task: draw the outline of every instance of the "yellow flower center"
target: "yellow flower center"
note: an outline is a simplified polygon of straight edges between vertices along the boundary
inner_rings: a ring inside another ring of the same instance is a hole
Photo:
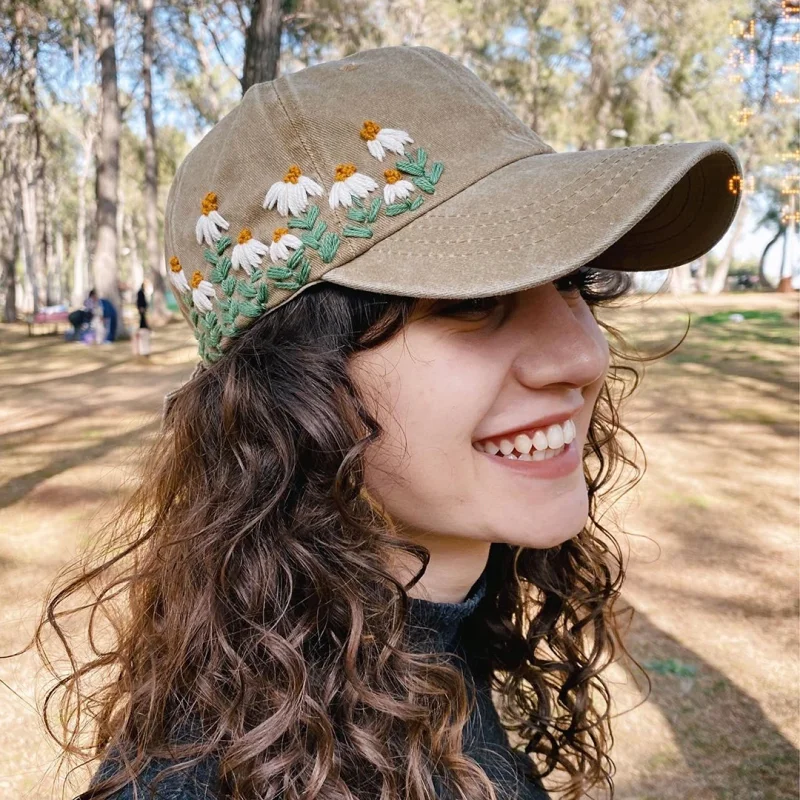
[[[385,169],[384,174],[386,180],[389,184],[393,184],[402,178],[401,173],[396,169]]]
[[[243,228],[240,232],[237,240],[238,244],[242,245],[252,239],[252,234],[250,228]]]
[[[352,176],[357,170],[356,165],[351,163],[337,164],[334,181],[342,181]]]
[[[170,265],[171,271],[176,273],[181,271],[182,267],[177,256],[172,256],[169,261]]]
[[[208,192],[204,198],[201,204],[202,215],[208,215],[212,211],[216,211],[218,208],[217,196],[215,192]]]
[[[302,173],[300,167],[295,164],[290,166],[284,178],[284,182],[296,184],[298,180]]]
[[[368,141],[374,140],[381,128],[378,124],[371,120],[366,120],[360,132],[360,135],[363,140]]]
[[[197,289],[201,281],[204,280],[203,275],[200,271],[195,271],[192,276],[191,281],[191,286],[193,289]]]
[[[274,230],[273,235],[273,242],[277,243],[281,237],[289,232],[288,228],[279,228]]]

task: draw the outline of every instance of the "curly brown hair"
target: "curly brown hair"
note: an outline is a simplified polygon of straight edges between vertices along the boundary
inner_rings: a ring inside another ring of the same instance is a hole
[[[472,708],[459,669],[405,645],[407,591],[423,574],[430,554],[422,545],[398,536],[393,520],[364,489],[362,454],[382,433],[347,374],[348,357],[385,341],[402,329],[419,300],[318,284],[254,323],[216,364],[196,374],[174,394],[160,435],[143,447],[142,479],[113,521],[105,525],[90,549],[59,573],[49,591],[33,640],[55,678],[41,710],[47,730],[67,755],[96,759],[112,754],[122,762],[119,772],[95,780],[79,798],[102,800],[136,777],[154,758],[184,759],[157,774],[160,779],[210,757],[218,767],[220,797],[239,798],[429,800],[437,781],[465,800],[496,800],[496,790],[481,768],[462,752],[461,732]],[[597,319],[610,336],[611,366],[594,410],[583,458],[590,503],[589,521],[578,535],[553,548],[537,549],[493,543],[487,565],[487,591],[470,624],[478,658],[489,667],[503,724],[521,740],[540,778],[564,776],[553,788],[576,800],[597,785],[614,794],[609,692],[602,671],[622,652],[641,669],[624,647],[615,605],[624,576],[623,556],[615,538],[600,522],[600,500],[637,484],[644,472],[622,448],[622,433],[639,442],[620,422],[619,407],[641,381],[637,368],[621,362],[651,360],[617,348],[621,333]],[[622,298],[632,284],[630,274],[583,267],[581,293],[592,309]],[[422,566],[414,581],[404,587],[386,567],[400,550],[418,558]],[[49,625],[69,655],[69,673],[60,676],[47,656],[42,634]],[[82,659],[72,644],[65,618],[88,610],[88,651]],[[48,709],[60,691],[60,732],[51,727]],[[633,468],[633,478],[619,486],[626,467]],[[73,596],[87,602],[66,609]]]

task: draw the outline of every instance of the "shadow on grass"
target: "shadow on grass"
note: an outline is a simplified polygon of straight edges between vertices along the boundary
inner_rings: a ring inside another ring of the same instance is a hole
[[[648,700],[657,707],[671,728],[682,758],[695,778],[704,783],[709,793],[701,795],[719,800],[785,800],[797,796],[798,750],[764,713],[759,702],[738,687],[723,673],[654,624],[646,615],[637,609],[625,642],[635,659],[648,668],[653,686]],[[657,800],[679,796],[669,791],[661,792],[657,781],[658,763],[638,765],[646,775],[650,771],[654,776],[620,786],[626,797],[642,800]],[[643,680],[637,672],[632,674],[641,684]]]
[[[10,506],[19,501],[41,483],[74,467],[83,466],[88,462],[101,457],[118,447],[141,441],[144,436],[156,431],[160,425],[160,419],[156,419],[144,425],[116,436],[110,436],[84,448],[72,450],[60,457],[55,458],[43,467],[12,479],[4,484],[0,485],[0,509]]]

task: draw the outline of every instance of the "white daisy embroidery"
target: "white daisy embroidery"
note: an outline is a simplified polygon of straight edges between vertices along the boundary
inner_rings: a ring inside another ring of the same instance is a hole
[[[386,184],[384,187],[384,198],[387,205],[393,203],[397,200],[403,200],[407,198],[410,192],[415,189],[414,184],[409,181],[402,178],[402,174],[396,169],[388,169],[383,172],[386,179]]]
[[[367,197],[368,192],[378,189],[378,184],[370,177],[357,171],[356,165],[350,163],[337,165],[334,181],[329,196],[329,205],[334,210],[338,204],[349,208],[352,204],[352,194],[363,198]]]
[[[291,165],[282,181],[275,182],[270,186],[263,203],[263,207],[271,209],[277,202],[278,212],[284,216],[288,216],[289,212],[294,215],[302,214],[306,210],[308,203],[308,195],[316,196],[324,194],[324,188],[312,179],[302,174],[299,165]]]
[[[269,249],[271,259],[275,264],[279,261],[288,259],[289,255],[288,248],[297,249],[302,246],[302,242],[297,236],[290,234],[287,228],[276,228],[273,233],[273,239]]]
[[[192,300],[197,309],[205,313],[212,310],[212,306],[210,302],[209,298],[215,297],[215,291],[213,285],[208,281],[203,279],[203,274],[199,271],[195,271],[192,276],[191,282],[192,294]]]
[[[217,196],[215,192],[208,192],[204,198],[201,204],[202,215],[198,218],[196,225],[196,232],[197,242],[201,244],[204,240],[208,245],[212,245],[222,237],[219,228],[228,230],[229,224],[221,215],[218,211]]]
[[[260,264],[262,256],[267,253],[269,249],[265,244],[258,240],[252,238],[252,231],[248,228],[243,228],[238,236],[237,243],[232,252],[231,261],[232,267],[238,269],[244,269],[248,276],[252,274],[252,268]]]
[[[174,286],[181,292],[189,292],[190,288],[187,280],[179,260],[175,255],[170,258],[170,279]]]
[[[407,132],[398,129],[382,128],[372,120],[365,120],[360,133],[361,138],[366,141],[370,153],[381,162],[386,154],[384,148],[401,155],[405,155],[404,143],[413,143],[413,140]]]

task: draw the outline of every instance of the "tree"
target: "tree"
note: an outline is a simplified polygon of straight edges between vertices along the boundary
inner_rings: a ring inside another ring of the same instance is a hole
[[[106,297],[121,312],[121,300],[119,291],[117,218],[119,182],[120,138],[121,121],[117,77],[115,7],[115,0],[98,0],[99,58],[101,69],[101,91],[102,103],[98,149],[96,160],[96,195],[97,199],[96,218],[97,239],[94,263],[95,286],[99,297]],[[124,326],[120,325],[119,330],[124,331]]]
[[[144,154],[145,178],[144,182],[146,243],[145,249],[150,279],[153,287],[152,304],[152,315],[158,321],[162,321],[169,316],[165,298],[165,279],[158,225],[158,162],[155,124],[153,110],[152,70],[154,33],[153,28],[153,0],[142,0],[141,7],[142,41],[142,72],[144,88],[143,105],[145,121],[145,143]]]

